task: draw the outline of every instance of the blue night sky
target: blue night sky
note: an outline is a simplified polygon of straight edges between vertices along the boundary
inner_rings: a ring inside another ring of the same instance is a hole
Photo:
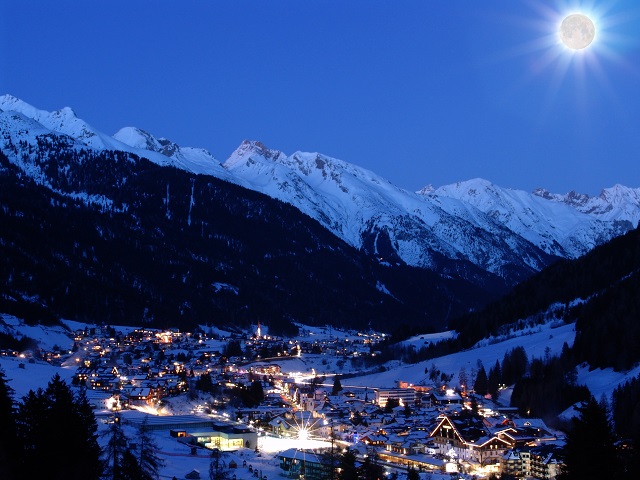
[[[205,147],[223,162],[244,139],[253,139],[290,154],[297,150],[320,152],[370,169],[409,190],[483,177],[501,186],[529,190],[541,186],[560,194],[572,190],[593,194],[616,183],[640,188],[640,4],[637,0],[565,1],[466,0],[454,1],[299,1],[186,1],[55,1],[3,0],[0,5],[0,94],[9,93],[45,111],[71,106],[80,118],[110,135],[123,126],[136,126],[185,146]],[[591,15],[597,27],[595,42],[578,53],[561,46],[556,31],[564,15],[578,10]]]

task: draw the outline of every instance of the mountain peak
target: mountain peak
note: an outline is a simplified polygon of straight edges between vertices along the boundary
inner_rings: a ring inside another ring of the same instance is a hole
[[[64,118],[77,118],[77,116],[75,112],[72,108],[68,107],[64,107],[54,112],[53,111],[53,115],[58,116]]]
[[[284,153],[278,150],[273,150],[266,147],[262,142],[253,140],[244,140],[241,144],[230,156],[224,163],[223,166],[228,169],[244,163],[250,158],[260,157],[266,160],[275,161],[282,157],[287,157]]]
[[[579,211],[593,216],[598,219],[610,221],[628,221],[635,225],[640,221],[640,188],[632,188],[617,184],[612,187],[603,189],[598,196],[591,196],[573,191],[566,194],[554,194],[544,189],[540,188],[534,190],[533,195],[559,203],[564,203],[574,208]]]
[[[416,192],[417,194],[422,195],[430,195],[434,193],[435,191],[435,189],[432,184],[428,184]]]
[[[179,151],[180,147],[173,142],[165,138],[157,138],[145,131],[136,127],[123,127],[112,136],[117,140],[125,144],[135,148],[139,148],[163,154],[168,157],[171,157]]]
[[[16,111],[25,115],[30,118],[35,118],[39,110],[34,107],[33,106],[14,96],[9,94],[4,95],[0,96],[0,108],[5,111]]]
[[[136,127],[123,127],[113,135],[114,139],[126,145],[135,149],[140,149],[159,154],[170,159],[172,164],[176,167],[199,174],[207,174],[225,177],[220,164],[210,152],[204,149],[188,147],[182,147],[169,139],[163,137],[157,138],[145,131]]]

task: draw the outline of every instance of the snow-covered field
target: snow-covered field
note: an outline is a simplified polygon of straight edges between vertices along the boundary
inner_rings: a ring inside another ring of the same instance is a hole
[[[438,343],[439,341],[446,340],[452,338],[456,338],[457,332],[449,330],[444,332],[428,334],[416,335],[405,340],[399,343],[406,347],[413,346],[417,349],[428,346],[431,343]]]
[[[373,386],[389,388],[397,386],[397,381],[404,381],[414,384],[429,384],[428,373],[424,372],[435,365],[437,369],[446,374],[453,375],[455,382],[461,369],[465,368],[467,375],[476,368],[479,359],[487,371],[495,364],[496,360],[502,361],[505,353],[518,346],[524,347],[530,359],[534,357],[543,358],[548,346],[551,355],[560,354],[564,341],[571,347],[575,337],[574,325],[570,324],[554,328],[549,325],[542,326],[535,329],[521,332],[520,336],[508,339],[502,342],[489,345],[484,344],[464,351],[411,365],[405,365],[383,372],[359,377],[351,378],[344,382],[350,385],[367,386]]]

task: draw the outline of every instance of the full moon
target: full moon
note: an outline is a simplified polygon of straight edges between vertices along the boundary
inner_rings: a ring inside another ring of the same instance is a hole
[[[582,14],[571,14],[562,21],[560,28],[560,38],[566,47],[576,50],[584,49],[591,44],[595,36],[595,26],[591,19]]]

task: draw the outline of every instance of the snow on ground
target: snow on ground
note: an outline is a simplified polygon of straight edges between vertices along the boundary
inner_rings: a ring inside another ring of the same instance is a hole
[[[87,327],[101,328],[100,326],[95,324],[90,324],[85,322],[81,322],[69,320],[61,320],[61,322],[67,326],[72,333],[78,330],[83,330]],[[114,326],[115,331],[123,334],[127,334],[132,332],[137,329],[142,328],[138,326]]]
[[[187,474],[195,469],[199,471],[202,479],[209,478],[209,467],[212,460],[210,456],[211,452],[203,448],[198,448],[195,456],[191,452],[191,447],[181,443],[177,439],[170,436],[169,431],[160,430],[151,432],[153,438],[157,444],[159,457],[164,461],[164,465],[160,470],[160,478],[170,478],[184,479]],[[287,443],[282,445],[283,449],[278,447],[277,439],[261,440],[269,437],[261,437],[260,447],[274,444],[274,453],[265,449],[259,456],[252,450],[243,448],[233,452],[223,452],[220,461],[223,468],[229,472],[229,479],[234,474],[237,480],[249,480],[256,477],[249,470],[249,466],[260,471],[268,478],[275,478],[280,476],[279,461],[275,452],[279,452],[289,448]],[[135,429],[125,425],[124,430],[126,436],[134,443],[136,434]],[[103,432],[108,429],[108,425],[101,425],[99,431]],[[233,469],[228,466],[234,460],[238,467]],[[109,438],[101,437],[101,443],[106,443]],[[131,452],[137,454],[136,449]],[[247,463],[243,467],[243,462]]]
[[[31,390],[36,390],[39,388],[46,388],[48,383],[56,373],[70,385],[76,370],[75,368],[65,368],[55,367],[45,362],[36,361],[36,363],[31,363],[26,359],[22,359],[18,357],[0,357],[0,367],[4,372],[9,385],[15,391],[14,398],[17,402]],[[23,364],[23,368],[19,367]]]
[[[457,332],[452,330],[448,331],[436,333],[416,335],[398,343],[405,347],[414,346],[417,350],[423,347],[427,347],[431,343],[437,343],[440,341],[458,337],[457,336]]]
[[[587,366],[581,366],[577,369],[578,373],[577,382],[588,386],[593,396],[599,401],[603,394],[608,396],[607,400],[611,402],[611,395],[614,389],[619,385],[639,375],[640,373],[640,366],[637,366],[629,371],[625,372],[615,372],[612,368],[602,369],[597,369],[590,371]]]
[[[429,383],[427,370],[433,365],[442,372],[454,376],[454,381],[457,381],[457,376],[464,367],[468,376],[473,368],[477,370],[477,361],[481,361],[487,371],[495,364],[496,360],[502,361],[505,353],[518,346],[524,347],[530,359],[534,357],[543,358],[545,354],[545,349],[549,347],[551,355],[559,355],[565,341],[571,347],[575,337],[575,329],[573,323],[554,328],[549,325],[541,326],[520,336],[508,339],[502,342],[481,346],[453,354],[425,361],[411,365],[404,365],[384,372],[358,377],[351,378],[341,383],[344,385],[369,386],[389,388],[396,387],[399,380],[415,384],[425,384]]]
[[[74,340],[70,337],[70,332],[59,326],[50,327],[39,325],[32,326],[25,324],[23,320],[17,318],[11,315],[4,314],[0,314],[0,330],[18,338],[25,336],[38,340],[40,347],[46,350],[52,351],[54,346],[56,345],[63,349],[71,349]]]
[[[640,365],[626,372],[617,372],[610,368],[589,370],[588,366],[584,365],[577,368],[577,383],[586,385],[596,400],[599,401],[604,394],[611,406],[612,394],[616,387],[640,375]],[[576,415],[573,405],[559,415],[563,418],[569,418]]]

